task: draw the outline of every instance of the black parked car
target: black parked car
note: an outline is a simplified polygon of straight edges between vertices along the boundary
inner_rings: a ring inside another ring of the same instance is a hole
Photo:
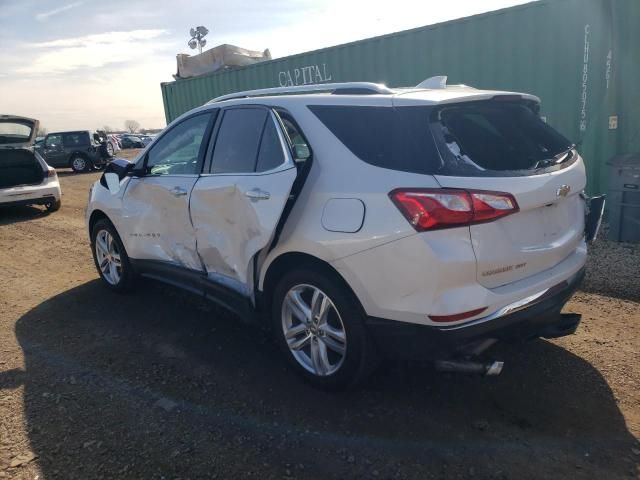
[[[92,168],[99,169],[103,167],[109,158],[109,154],[106,147],[106,143],[98,136],[92,134],[88,131],[71,131],[69,132],[58,132],[48,134],[45,138],[43,146],[40,152],[48,164],[53,167],[70,167],[76,172],[90,171]]]
[[[142,139],[138,136],[130,135],[123,135],[120,139],[122,148],[144,148],[145,144]]]

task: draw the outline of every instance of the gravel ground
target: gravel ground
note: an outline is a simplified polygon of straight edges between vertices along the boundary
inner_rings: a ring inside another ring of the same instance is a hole
[[[416,364],[386,363],[360,390],[337,394],[321,393],[298,381],[263,334],[238,323],[236,318],[191,295],[146,281],[132,295],[114,295],[99,284],[91,259],[82,217],[89,186],[99,174],[73,175],[62,171],[63,209],[49,216],[38,208],[0,210],[0,478],[48,479],[129,478],[324,478],[420,479],[441,478],[521,479],[560,478],[640,478],[640,316],[639,291],[637,246],[611,244],[601,239],[594,247],[584,291],[576,294],[565,310],[584,314],[578,334],[555,341],[539,341],[495,350],[495,357],[506,361],[503,375],[489,379],[434,373],[430,368]]]
[[[607,240],[608,232],[608,226],[604,223],[598,238],[591,248],[588,266],[589,274],[582,287],[583,291],[605,294],[640,302],[640,243],[620,243]]]

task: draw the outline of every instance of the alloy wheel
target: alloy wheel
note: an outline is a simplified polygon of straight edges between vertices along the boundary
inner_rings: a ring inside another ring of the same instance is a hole
[[[100,230],[96,236],[95,245],[95,252],[98,265],[104,279],[111,285],[118,285],[122,276],[122,265],[120,253],[111,233],[106,230]]]
[[[84,158],[80,157],[75,157],[72,162],[73,169],[77,171],[84,171],[86,168],[86,161]]]
[[[337,308],[328,296],[318,288],[307,284],[293,286],[285,295],[282,307],[282,327],[286,343],[295,360],[306,370],[317,376],[328,376],[339,370],[345,360],[347,349],[347,340],[345,328]]]

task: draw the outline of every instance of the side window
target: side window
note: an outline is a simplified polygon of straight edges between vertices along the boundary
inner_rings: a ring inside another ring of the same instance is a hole
[[[293,119],[287,112],[280,110],[277,113],[283,125],[286,138],[291,148],[294,157],[301,155],[307,155],[306,159],[310,154],[310,149],[306,139],[301,132]]]
[[[84,146],[89,144],[89,139],[87,134],[82,132],[76,133],[69,133],[63,135],[63,145],[66,147],[72,147],[70,148]]]
[[[263,129],[268,113],[267,109],[251,108],[226,109],[218,134],[213,154],[211,173],[247,173],[255,171],[259,146]]]
[[[46,147],[61,146],[62,144],[62,136],[60,135],[50,135],[46,137],[45,145]]]
[[[263,133],[256,168],[256,172],[263,172],[271,170],[279,166],[285,162],[286,158],[283,150],[283,146],[278,135],[274,121],[270,118],[268,118]]]
[[[430,109],[426,107],[399,107],[345,106],[320,105],[308,107],[343,145],[364,162],[380,167],[400,171],[423,174],[432,174],[440,166],[440,158],[428,124]]]
[[[204,113],[185,120],[173,128],[159,140],[147,154],[146,163],[146,172],[155,175],[195,174],[199,173],[198,161],[200,148],[212,113]]]
[[[304,138],[292,120],[282,113],[279,113],[281,119],[285,129],[286,134],[291,145],[292,146],[299,145],[308,146]]]

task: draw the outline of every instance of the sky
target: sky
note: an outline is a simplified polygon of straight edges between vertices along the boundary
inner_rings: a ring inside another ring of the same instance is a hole
[[[118,130],[123,129],[125,119],[137,120],[144,128],[162,128],[165,124],[160,83],[171,81],[176,69],[176,53],[194,54],[187,46],[189,27],[204,25],[209,29],[207,48],[225,43],[261,51],[268,47],[275,58],[525,3],[521,0],[374,0],[190,0],[0,0],[0,114],[15,114],[39,119],[46,130],[97,129],[106,125]]]

